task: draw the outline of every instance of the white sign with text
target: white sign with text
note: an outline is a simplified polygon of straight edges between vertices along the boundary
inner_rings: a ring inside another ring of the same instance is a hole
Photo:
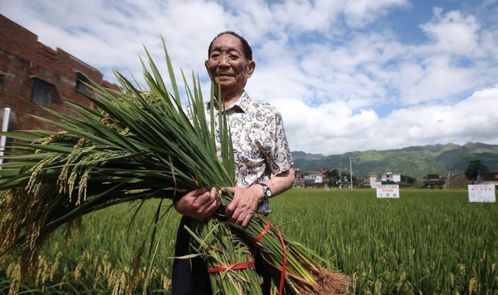
[[[377,186],[376,191],[377,198],[400,198],[399,187],[398,185],[379,185],[381,186]]]
[[[474,185],[468,185],[468,194],[469,202],[496,202],[495,187],[493,184],[476,184]]]

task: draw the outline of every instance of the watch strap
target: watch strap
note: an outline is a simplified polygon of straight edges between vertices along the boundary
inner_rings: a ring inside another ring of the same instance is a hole
[[[263,192],[263,198],[259,205],[259,211],[265,215],[266,215],[270,214],[272,210],[271,209],[270,205],[269,198],[272,194],[271,190],[267,184],[261,183],[262,188]]]

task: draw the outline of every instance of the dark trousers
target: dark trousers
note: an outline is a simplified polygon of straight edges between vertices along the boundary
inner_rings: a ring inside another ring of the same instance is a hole
[[[206,264],[199,256],[191,259],[174,259],[173,265],[172,284],[172,295],[211,295],[212,293]],[[187,217],[182,217],[177,234],[175,249],[175,257],[183,256],[190,254],[189,244],[190,234],[184,229],[184,225],[190,226],[191,219]],[[255,260],[256,270],[263,278],[262,290],[264,295],[270,295],[271,279],[267,270],[266,272],[264,265],[260,259]]]
[[[209,279],[209,276],[205,262],[199,257],[188,259],[179,259],[175,258],[173,263],[172,284],[172,295],[212,295]],[[190,235],[184,228],[185,225],[190,226],[191,219],[187,217],[183,217],[178,228],[175,249],[175,257],[184,256],[190,254],[189,243]]]

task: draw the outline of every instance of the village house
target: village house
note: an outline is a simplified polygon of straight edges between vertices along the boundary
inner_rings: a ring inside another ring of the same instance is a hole
[[[64,102],[70,100],[90,107],[90,102],[84,96],[92,94],[85,83],[92,81],[102,86],[117,89],[117,86],[103,79],[103,75],[98,70],[59,48],[55,49],[46,46],[38,41],[38,36],[0,14],[0,115],[3,118],[4,108],[11,108],[11,113],[8,130],[21,129],[54,129],[54,126],[39,121],[28,115],[30,114],[46,116],[41,107],[47,107],[59,111],[64,111]]]
[[[384,184],[399,184],[401,181],[401,175],[400,173],[396,173],[389,171],[383,173],[380,180],[377,177],[377,175],[370,175],[368,179],[369,184],[371,188],[377,188],[379,185]]]
[[[311,172],[311,173],[304,176],[304,179],[305,183],[310,184],[319,184],[323,183],[324,176],[321,173],[317,172]]]
[[[401,174],[388,171],[388,172],[383,173],[383,174],[381,177],[381,182],[390,184],[395,183],[399,183],[401,180]]]
[[[428,175],[424,177],[422,181],[422,187],[427,188],[443,188],[446,182],[446,177],[439,176],[439,174],[426,174]]]
[[[295,168],[295,177],[293,187],[298,188],[304,188],[304,174],[299,168]]]
[[[498,172],[480,172],[477,177],[476,182],[478,184],[491,184],[495,185],[496,188],[498,188]]]
[[[307,173],[304,173],[298,169],[296,169],[294,183],[294,187],[301,188],[307,188],[311,187],[320,188],[328,187],[329,178],[326,175],[327,169],[322,169],[318,171],[311,171]]]

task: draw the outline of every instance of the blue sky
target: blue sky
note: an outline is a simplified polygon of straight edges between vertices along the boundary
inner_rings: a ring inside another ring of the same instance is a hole
[[[197,0],[175,1],[145,0],[140,1],[84,0],[62,1],[0,0],[0,12],[38,35],[40,42],[52,47],[59,47],[99,69],[108,80],[114,81],[112,69],[139,76],[141,72],[138,56],[143,56],[143,44],[160,60],[161,56],[160,35],[164,36],[176,68],[199,73],[204,82],[204,90],[208,91],[208,79],[203,66],[209,42],[220,31],[233,30],[243,35],[253,45],[256,70],[246,89],[252,97],[272,103],[282,112],[291,149],[315,153],[333,154],[359,150],[399,148],[416,145],[477,142],[498,144],[498,0],[469,1],[347,0],[215,1]]]

